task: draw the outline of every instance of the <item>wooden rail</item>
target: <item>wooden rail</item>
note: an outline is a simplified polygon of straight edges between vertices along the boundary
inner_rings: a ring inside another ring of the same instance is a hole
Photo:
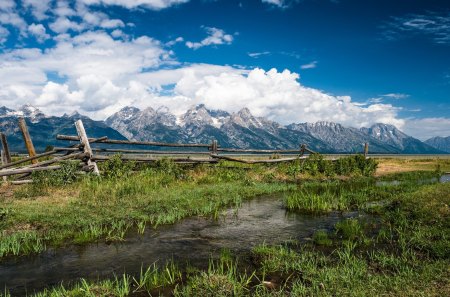
[[[208,144],[199,144],[193,143],[189,144],[171,143],[166,143],[146,141],[140,141],[118,140],[114,140],[106,139],[108,140],[104,140],[98,141],[98,143],[111,144],[116,144],[139,145],[153,146],[170,147],[191,147],[204,148],[208,148],[211,146]],[[80,139],[76,136],[61,135],[57,135],[56,139],[60,140],[73,141],[77,141]],[[88,138],[90,143],[95,138]]]

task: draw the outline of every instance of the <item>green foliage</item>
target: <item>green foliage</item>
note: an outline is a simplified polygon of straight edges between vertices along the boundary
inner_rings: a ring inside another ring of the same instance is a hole
[[[20,231],[10,234],[4,233],[6,232],[1,233],[0,248],[0,257],[3,257],[7,255],[15,255],[15,256],[23,254],[38,253],[45,250],[45,244],[43,239],[39,237],[36,231]]]
[[[329,238],[328,233],[326,230],[319,230],[314,233],[313,238],[314,243],[318,245],[329,246],[333,245],[333,241]]]
[[[362,155],[357,155],[339,158],[336,160],[331,160],[325,159],[323,155],[315,153],[311,155],[306,159],[293,162],[284,167],[284,171],[291,176],[295,176],[300,173],[308,174],[312,176],[323,175],[330,177],[337,175],[349,176],[353,175],[358,176],[371,176],[374,174],[377,167],[377,162],[373,159],[367,159]]]
[[[29,185],[23,187],[18,190],[14,194],[16,198],[29,198],[38,196],[45,195],[50,187],[59,187],[68,185],[72,184],[76,181],[78,177],[77,173],[78,169],[78,162],[65,162],[60,164],[61,168],[57,170],[41,171],[34,171],[31,175],[33,182]]]
[[[132,171],[135,166],[135,164],[136,163],[127,161],[125,162],[121,159],[121,155],[119,154],[115,154],[117,155],[113,155],[110,159],[106,161],[101,164],[99,169],[101,172],[105,177],[114,179],[126,177],[130,175]]]
[[[357,239],[363,239],[364,237],[364,227],[359,220],[354,218],[349,218],[351,219],[346,219],[335,224],[335,231],[338,236],[343,239],[353,241]]]

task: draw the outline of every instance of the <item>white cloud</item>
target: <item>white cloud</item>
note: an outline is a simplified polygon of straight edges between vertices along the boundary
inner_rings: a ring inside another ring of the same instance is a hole
[[[312,61],[312,62],[302,65],[301,64],[301,69],[305,69],[304,70],[308,69],[312,69],[317,67],[317,63],[319,62],[316,61]]]
[[[188,41],[187,40],[186,45],[188,48],[197,49],[205,46],[214,45],[231,44],[233,40],[233,36],[224,32],[224,30],[212,27],[204,27],[204,28],[208,34],[206,38],[199,42],[194,42]]]
[[[41,24],[36,24],[34,23],[28,26],[28,32],[29,32],[40,42],[42,42],[50,38],[50,35],[46,33],[46,28]]]
[[[332,96],[315,89],[304,87],[298,81],[299,75],[286,70],[281,73],[274,69],[266,72],[257,68],[247,74],[224,72],[218,75],[212,75],[199,78],[193,75],[187,75],[180,79],[175,88],[178,94],[191,99],[192,104],[204,103],[211,108],[224,109],[230,111],[236,111],[247,106],[255,115],[267,117],[285,124],[293,122],[312,122],[323,120],[338,122],[345,125],[358,127],[367,126],[377,122],[391,123],[401,128],[403,121],[397,118],[397,108],[388,104],[373,104],[363,108],[353,103],[350,97],[344,96]]]
[[[424,14],[409,14],[401,16],[393,17],[387,22],[381,26],[383,37],[389,40],[394,40],[406,38],[417,35],[427,36],[437,44],[450,44],[450,12],[446,11],[447,12],[428,12]]]
[[[426,118],[416,119],[414,118],[406,120],[404,128],[403,127],[404,132],[419,139],[423,141],[436,136],[443,136],[445,137],[450,136],[450,118],[440,117],[436,117],[432,118]]]
[[[124,27],[125,25],[122,20],[116,19],[107,19],[109,20],[104,20],[100,23],[100,27],[108,29],[116,28],[120,27]]]
[[[0,2],[0,24],[7,25],[9,25],[15,27],[20,31],[22,35],[26,35],[26,31],[27,25],[26,21],[20,16],[17,10],[16,4],[15,1],[11,0],[3,0],[1,1]]]
[[[31,11],[33,16],[38,20],[42,20],[47,18],[47,12],[48,12],[50,8],[51,0],[22,0],[22,4],[25,8],[29,8]]]
[[[178,43],[180,43],[184,41],[184,38],[182,37],[177,37],[177,38],[166,43],[167,44],[165,45],[170,47]]]
[[[60,35],[57,40],[55,47],[43,51],[39,49],[19,49],[0,54],[0,105],[11,105],[11,100],[17,106],[27,102],[35,103],[48,112],[56,112],[56,108],[61,108],[61,111],[68,111],[73,108],[90,111],[90,115],[98,111],[97,119],[105,115],[101,111],[108,102],[113,106],[116,102],[114,98],[120,98],[106,96],[106,92],[125,94],[129,82],[137,79],[137,75],[145,69],[155,69],[164,64],[174,64],[170,53],[163,49],[159,41],[145,36],[130,40],[116,40],[104,32],[87,32],[76,36]],[[66,82],[59,83],[59,87],[49,83],[47,73],[54,73]],[[80,100],[78,105],[67,104],[67,98],[75,96]],[[65,90],[67,94],[65,96],[61,95]]]
[[[153,10],[159,10],[167,8],[172,6],[189,2],[191,0],[80,0],[87,5],[114,5],[121,6],[126,8],[131,9],[139,7],[145,8]]]
[[[381,95],[381,96],[392,99],[405,99],[409,97],[409,95],[408,94],[398,93],[389,93],[387,94]]]
[[[265,52],[254,52],[248,53],[248,57],[249,56],[253,58],[258,58],[262,56],[268,55],[272,54],[268,51],[263,51]]]
[[[5,28],[1,26],[0,27],[0,45],[6,42],[10,33],[8,32],[10,31]]]
[[[262,0],[263,3],[266,3],[280,7],[281,7],[281,8],[286,6],[285,1],[286,0]]]
[[[82,31],[85,27],[84,25],[77,22],[73,21],[66,17],[58,17],[54,22],[49,25],[50,29],[55,32],[58,33],[64,33],[70,30],[75,31]]]

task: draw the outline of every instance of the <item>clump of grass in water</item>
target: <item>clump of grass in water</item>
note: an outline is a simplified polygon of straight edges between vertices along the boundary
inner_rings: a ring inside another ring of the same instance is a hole
[[[36,231],[21,231],[10,234],[6,234],[4,231],[2,235],[2,240],[0,240],[0,258],[8,255],[13,255],[15,256],[23,254],[29,254],[42,252],[46,247],[43,239],[39,237]]]
[[[144,291],[149,292],[158,288],[165,287],[163,286],[173,285],[182,280],[182,273],[178,266],[172,261],[171,261],[162,268],[158,268],[155,263],[147,268],[144,272],[143,267],[138,278],[133,278],[134,282],[137,287],[133,292],[140,292]]]
[[[325,230],[319,230],[315,232],[313,236],[313,240],[315,244],[325,246],[331,246],[333,243],[332,239],[330,239],[327,231]]]
[[[245,272],[238,272],[238,262],[225,255],[218,260],[210,260],[209,263],[208,270],[190,276],[186,285],[180,288],[176,287],[173,293],[176,296],[219,296],[223,297],[228,296],[241,296],[248,295],[249,291],[248,287],[254,277],[254,273],[250,274],[250,275]]]
[[[311,182],[307,182],[301,185],[298,190],[287,195],[284,202],[286,207],[290,210],[297,210],[308,213],[317,214],[327,213],[333,210],[347,210],[358,207],[370,199],[374,199],[373,195],[375,190],[374,184],[372,179],[362,179],[355,181],[341,181]]]

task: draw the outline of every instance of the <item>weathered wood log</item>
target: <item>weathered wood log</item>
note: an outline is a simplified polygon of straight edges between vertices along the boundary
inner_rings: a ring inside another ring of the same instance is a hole
[[[369,147],[369,143],[366,142],[365,144],[364,151],[364,157],[366,158],[368,157]]]
[[[22,133],[27,150],[30,157],[34,157],[36,154],[36,152],[31,138],[28,129],[25,119],[21,117],[20,119],[19,117],[19,127]],[[37,163],[37,161],[38,160],[34,159],[30,161],[33,163]]]
[[[222,152],[242,153],[287,153],[299,153],[300,151],[299,149],[275,150],[252,149],[244,149],[224,148],[218,148],[217,151]]]
[[[143,157],[133,156],[121,155],[120,158],[124,161],[148,162],[155,162],[163,159],[159,157]],[[192,158],[186,157],[188,158],[167,158],[170,160],[174,162],[186,162],[193,163],[197,162],[210,163],[212,160],[208,158]],[[109,160],[113,157],[111,156],[99,155],[93,155],[92,159],[96,161],[104,161]]]
[[[33,180],[17,180],[9,182],[13,185],[17,185],[28,184],[33,183]]]
[[[82,120],[77,120],[75,123],[76,128],[79,138],[80,141],[83,146],[84,151],[87,155],[87,159],[86,163],[88,166],[92,166],[94,174],[99,175],[99,171],[96,163],[92,160],[91,159],[93,155],[89,142]]]
[[[108,139],[106,140],[98,141],[98,143],[112,144],[116,144],[139,145],[156,146],[169,147],[196,147],[209,148],[211,144],[198,144],[194,143],[190,144],[170,143],[153,142],[149,141],[138,141],[120,140],[116,140]],[[61,135],[57,135],[57,139],[60,140],[75,141],[80,139],[76,136]],[[95,139],[93,138],[89,138],[89,142],[90,142]]]
[[[247,160],[230,157],[226,156],[218,155],[212,155],[213,158],[226,160],[236,162],[248,164],[258,164],[273,163],[277,163],[288,162],[309,158],[307,157],[301,157],[289,158],[285,158],[266,160]]]
[[[87,155],[87,154],[83,152],[79,152],[81,153],[78,153],[67,155],[61,157],[53,158],[53,159],[37,163],[30,166],[24,167],[27,168],[31,168],[47,166],[55,163],[67,160],[76,159],[82,159],[88,156]]]
[[[8,168],[33,160],[43,157],[51,155],[58,153],[58,150],[54,149],[54,150],[40,154],[38,154],[33,157],[27,157],[17,161],[13,162],[0,166],[0,169]]]
[[[5,159],[5,163],[7,164],[12,162],[9,148],[6,135],[4,133],[0,133],[0,138],[2,145],[3,152]]]
[[[27,168],[13,169],[4,170],[0,171],[0,176],[7,176],[33,172],[38,171],[56,170],[61,168],[61,166],[57,165],[53,166],[43,167]]]

